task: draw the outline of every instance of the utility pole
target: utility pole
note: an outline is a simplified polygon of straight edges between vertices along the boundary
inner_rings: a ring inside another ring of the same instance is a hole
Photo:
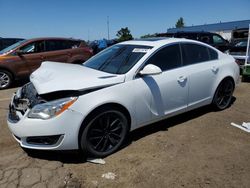
[[[250,62],[250,23],[249,25],[248,38],[247,42],[248,41],[247,45],[246,54],[245,65],[249,64],[248,63],[249,60]]]
[[[110,40],[109,27],[109,16],[107,16],[107,24],[108,36],[108,40]]]
[[[89,41],[89,28],[88,30],[88,43]]]

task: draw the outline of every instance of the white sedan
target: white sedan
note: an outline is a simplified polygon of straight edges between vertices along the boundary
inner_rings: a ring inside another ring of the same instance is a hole
[[[230,106],[233,92],[239,77],[239,68],[232,56],[225,54],[206,44],[192,40],[171,38],[167,39],[155,38],[155,39],[128,41],[110,47],[90,59],[82,65],[75,65],[52,62],[44,62],[30,77],[31,82],[25,85],[15,93],[10,104],[8,119],[8,125],[15,139],[25,148],[47,150],[68,150],[79,149],[91,156],[104,157],[118,150],[129,132],[140,127],[202,106],[212,104],[215,108],[222,110]]]

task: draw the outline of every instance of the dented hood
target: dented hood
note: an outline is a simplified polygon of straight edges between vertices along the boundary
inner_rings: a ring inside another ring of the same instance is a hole
[[[74,90],[84,90],[91,89],[108,86],[124,82],[125,78],[125,75],[120,75],[112,74],[96,70],[80,65],[62,63],[52,62],[46,61],[48,62],[43,62],[39,69],[32,73],[30,77],[30,80],[33,84],[36,89],[38,94],[44,94],[53,92],[57,91]]]

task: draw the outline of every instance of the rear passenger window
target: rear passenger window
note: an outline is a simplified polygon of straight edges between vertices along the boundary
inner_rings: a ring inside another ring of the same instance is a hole
[[[68,41],[68,48],[75,48],[79,47],[81,42],[79,41]]]
[[[162,71],[165,71],[171,69],[176,68],[181,66],[181,57],[179,44],[175,44],[175,45],[168,46],[162,49],[157,52],[148,60],[146,64],[153,64],[161,68]]]
[[[213,60],[218,59],[218,53],[214,50],[210,48],[208,48],[209,53],[210,57],[210,60]]]
[[[64,50],[69,48],[69,47],[66,42],[68,41],[62,40],[47,40],[46,43],[46,51],[51,51]]]
[[[51,51],[62,50],[76,48],[80,45],[80,41],[62,40],[49,40],[47,41],[46,42],[46,51]]]
[[[200,45],[196,44],[182,44],[181,47],[182,45],[183,62],[184,65],[188,65],[202,62],[209,61],[210,59],[207,47],[205,46]]]

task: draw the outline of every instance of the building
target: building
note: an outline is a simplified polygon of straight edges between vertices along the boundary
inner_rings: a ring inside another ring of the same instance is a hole
[[[190,31],[188,32],[197,31],[203,31],[212,32],[220,34],[224,38],[228,40],[232,39],[231,38],[231,34],[232,30],[237,29],[245,28],[249,28],[250,22],[250,20],[241,20],[241,21],[223,22],[221,22],[213,24],[208,24],[193,26],[189,26],[181,28],[170,28],[166,31],[169,33],[172,33],[184,31]]]

